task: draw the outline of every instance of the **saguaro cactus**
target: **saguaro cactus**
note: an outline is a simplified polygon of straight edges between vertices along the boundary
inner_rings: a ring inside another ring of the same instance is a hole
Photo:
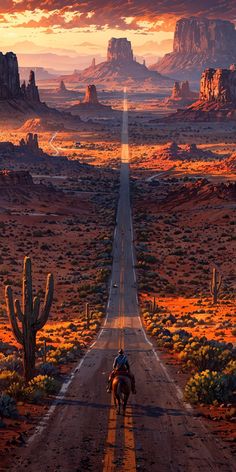
[[[8,315],[15,338],[23,346],[24,354],[24,371],[25,379],[27,382],[33,378],[35,370],[36,333],[44,326],[48,319],[53,299],[54,283],[52,274],[48,274],[47,279],[44,303],[42,308],[40,311],[40,301],[39,297],[33,297],[32,279],[31,260],[29,257],[25,257],[24,262],[23,276],[22,293],[22,301],[23,309],[21,308],[19,300],[17,298],[13,303],[13,294],[11,286],[6,287],[5,295]],[[20,321],[22,329],[18,326]]]
[[[219,273],[215,267],[213,267],[211,283],[211,287],[212,303],[215,304],[217,303],[220,291],[222,280],[221,274]]]

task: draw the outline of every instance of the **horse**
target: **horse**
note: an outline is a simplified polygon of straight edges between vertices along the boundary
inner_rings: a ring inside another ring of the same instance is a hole
[[[114,402],[114,405],[116,409],[117,414],[120,414],[121,406],[122,403],[123,412],[124,416],[125,414],[126,408],[128,400],[131,390],[131,381],[129,377],[125,375],[119,374],[114,377],[112,384],[112,390]],[[117,405],[118,402],[118,407]]]

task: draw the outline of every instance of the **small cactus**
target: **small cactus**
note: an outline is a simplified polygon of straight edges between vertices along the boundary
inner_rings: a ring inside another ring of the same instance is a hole
[[[217,304],[221,286],[222,282],[222,278],[220,273],[219,273],[215,267],[213,267],[212,274],[211,285],[210,290],[211,288],[212,302],[213,304]]]
[[[48,319],[53,299],[54,282],[52,274],[48,274],[45,294],[44,305],[40,311],[40,300],[37,296],[33,298],[31,260],[29,257],[25,257],[24,261],[23,280],[23,285],[22,289],[23,297],[23,309],[21,308],[19,300],[17,298],[13,303],[13,294],[11,286],[6,286],[5,296],[8,316],[10,321],[15,338],[23,346],[24,354],[24,374],[26,382],[30,381],[34,377],[35,369],[36,334],[44,326]],[[22,329],[18,326],[20,321]]]
[[[150,302],[150,312],[153,314],[155,314],[157,307],[156,303],[156,299],[157,298],[153,297],[153,301]]]
[[[85,314],[87,325],[87,329],[89,329],[90,325],[90,314],[89,305],[87,302],[85,305]]]

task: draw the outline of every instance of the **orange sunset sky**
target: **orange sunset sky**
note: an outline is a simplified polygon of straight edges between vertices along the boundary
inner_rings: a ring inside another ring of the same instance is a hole
[[[112,36],[117,37],[124,36],[131,40],[135,55],[139,57],[144,57],[151,62],[154,57],[159,56],[171,51],[175,24],[177,19],[184,16],[206,16],[212,18],[225,18],[236,22],[236,0],[185,0],[167,1],[142,0],[134,1],[130,0],[74,2],[69,0],[45,0],[40,2],[35,0],[0,0],[0,16],[1,50],[5,52],[10,49],[19,54],[20,65],[28,65],[29,59],[28,54],[52,53],[71,57],[84,56],[94,56],[99,60],[106,55],[107,42]],[[61,62],[62,68],[66,69],[66,60]],[[57,64],[52,61],[52,68]],[[36,57],[36,65],[40,59]],[[40,65],[48,66],[44,62]]]

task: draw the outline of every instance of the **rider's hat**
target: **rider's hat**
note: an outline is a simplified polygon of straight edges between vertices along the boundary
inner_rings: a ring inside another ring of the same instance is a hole
[[[122,348],[120,349],[119,349],[118,353],[120,354],[124,354],[124,352]]]

